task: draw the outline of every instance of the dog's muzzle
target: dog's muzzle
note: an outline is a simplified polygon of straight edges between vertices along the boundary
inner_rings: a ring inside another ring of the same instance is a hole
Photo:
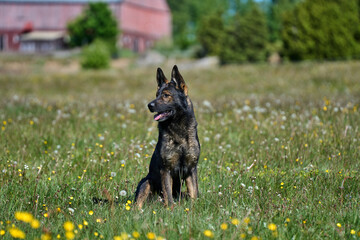
[[[148,107],[150,111],[150,112],[154,112],[155,110],[155,103],[154,102],[150,102],[148,105]]]

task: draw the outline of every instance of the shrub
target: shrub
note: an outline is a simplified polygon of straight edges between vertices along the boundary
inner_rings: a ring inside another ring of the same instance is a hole
[[[81,66],[85,69],[98,69],[107,68],[109,67],[110,59],[111,58],[109,49],[107,44],[104,42],[100,40],[95,40],[94,42],[86,47],[83,48],[81,63]]]
[[[200,23],[200,26],[197,33],[197,37],[199,42],[203,48],[204,54],[209,55],[219,55],[223,46],[222,44],[226,34],[224,25],[222,17],[222,12],[219,11],[214,14],[211,14],[203,17]]]
[[[358,56],[360,47],[359,39],[358,39],[360,27],[359,8],[357,0],[348,0],[344,1],[334,0],[306,0],[295,7],[295,9],[284,16],[282,36],[284,45],[283,50],[283,54],[292,60],[316,59],[319,60],[328,59],[332,60],[353,58]]]
[[[259,8],[257,4],[253,2],[249,2],[250,5],[247,11],[241,15],[237,14],[234,18],[234,23],[226,29],[226,36],[223,41],[220,55],[221,63],[232,63],[253,62],[264,61],[266,58],[267,49],[266,48],[268,37],[266,18],[263,12]]]
[[[249,1],[246,6],[245,11],[237,14],[229,20],[230,24],[225,25],[223,20],[221,11],[211,15],[205,16],[202,20],[197,36],[205,54],[219,56],[222,64],[249,62],[256,62],[265,60],[267,51],[266,47],[268,38],[268,33],[267,29],[266,18],[264,14],[260,9],[257,3]]]
[[[107,42],[109,46],[112,53],[116,52],[116,48],[117,36],[119,32],[117,25],[117,21],[113,15],[107,4],[102,2],[92,2],[84,11],[82,15],[81,15],[73,21],[69,23],[67,27],[70,37],[70,46],[83,46],[92,43],[96,39],[102,39]]]

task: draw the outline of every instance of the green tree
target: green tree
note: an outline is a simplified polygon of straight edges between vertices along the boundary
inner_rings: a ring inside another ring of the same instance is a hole
[[[267,51],[266,47],[268,38],[267,24],[265,14],[260,9],[257,3],[250,1],[248,3],[247,11],[240,16],[240,14],[235,15],[233,22],[226,30],[226,36],[223,41],[220,55],[221,63],[230,63],[253,62],[261,61],[265,60]]]
[[[272,43],[280,42],[281,40],[282,19],[284,14],[289,11],[290,11],[295,7],[298,2],[298,0],[271,0],[271,2],[268,11],[267,20],[269,32],[269,41]]]
[[[221,51],[222,46],[226,33],[223,19],[222,18],[222,12],[218,11],[219,12],[205,16],[201,21],[198,28],[197,37],[199,42],[202,46],[205,55],[219,55]]]
[[[348,0],[344,1],[338,0],[306,0],[295,7],[295,9],[284,16],[283,23],[282,37],[283,41],[283,54],[292,60],[315,59],[319,60],[326,59],[347,59],[359,56],[360,45],[358,37],[360,24],[359,11],[359,6],[357,0]]]
[[[70,37],[70,46],[81,46],[86,45],[92,43],[96,39],[101,39],[107,43],[113,53],[116,48],[117,37],[119,33],[117,22],[107,4],[100,2],[93,2],[88,4],[88,7],[84,10],[83,14],[68,24],[68,30]]]
[[[173,32],[173,36],[175,44],[182,49],[185,49],[197,42],[197,36],[198,26],[202,18],[205,16],[211,15],[216,12],[220,10],[227,10],[227,1],[219,0],[167,0],[172,13]]]

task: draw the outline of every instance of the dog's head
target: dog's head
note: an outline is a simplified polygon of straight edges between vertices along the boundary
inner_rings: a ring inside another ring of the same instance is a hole
[[[176,114],[187,110],[189,106],[188,107],[187,87],[184,80],[179,71],[176,65],[172,69],[171,77],[171,81],[167,80],[163,72],[159,67],[157,70],[157,78],[158,88],[156,94],[156,98],[148,104],[148,107],[151,112],[156,112],[154,120],[161,122],[168,120],[175,116]]]

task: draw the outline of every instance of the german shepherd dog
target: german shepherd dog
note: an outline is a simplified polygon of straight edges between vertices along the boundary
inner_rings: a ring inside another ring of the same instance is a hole
[[[155,100],[151,101],[148,105],[150,112],[156,112],[153,120],[158,121],[158,131],[159,129],[158,141],[151,159],[149,168],[149,172],[146,177],[141,180],[137,187],[135,195],[135,201],[138,208],[141,209],[144,203],[149,196],[155,194],[162,196],[166,206],[170,206],[174,204],[174,199],[181,197],[181,186],[184,179],[187,187],[187,195],[194,200],[198,195],[197,165],[200,153],[200,145],[197,133],[197,125],[191,100],[188,96],[187,86],[176,65],[172,68],[171,81],[167,80],[163,72],[159,67],[157,70],[157,82],[158,86]]]

